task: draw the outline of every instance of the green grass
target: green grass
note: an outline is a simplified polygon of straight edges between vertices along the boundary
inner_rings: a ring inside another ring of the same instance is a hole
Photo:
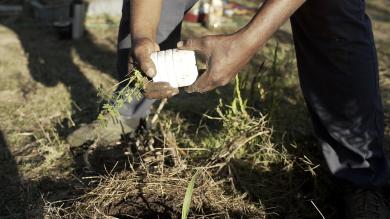
[[[200,173],[199,169],[192,178],[188,185],[183,202],[182,213],[181,219],[187,219],[189,214],[190,208],[193,192],[195,185],[197,179]]]

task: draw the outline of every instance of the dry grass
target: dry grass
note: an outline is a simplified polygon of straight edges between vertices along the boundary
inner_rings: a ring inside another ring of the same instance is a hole
[[[189,168],[185,169],[181,168],[169,168],[164,170],[164,172],[152,173],[143,168],[134,172],[128,171],[104,177],[98,177],[94,180],[100,180],[98,186],[72,203],[71,207],[62,209],[47,205],[47,212],[51,217],[76,218],[95,218],[111,216],[116,217],[141,218],[156,218],[159,216],[163,218],[177,218],[181,212],[181,208],[188,183],[191,179],[193,171]],[[239,196],[237,195],[227,194],[223,187],[225,183],[216,181],[211,177],[212,173],[207,170],[202,170],[202,173],[196,182],[196,186],[193,195],[189,218],[235,218],[239,216],[246,218],[265,218],[265,212],[261,207],[250,203],[244,199],[245,195]]]
[[[290,156],[283,146],[276,145],[272,140],[272,131],[267,121],[267,117],[246,106],[246,102],[241,96],[237,81],[233,101],[229,104],[221,103],[215,110],[216,116],[205,116],[206,119],[218,122],[221,128],[217,132],[206,130],[199,130],[192,135],[188,136],[191,132],[188,128],[175,129],[181,126],[182,121],[178,117],[164,116],[148,132],[140,131],[132,135],[124,143],[129,148],[126,153],[128,159],[126,171],[122,171],[114,174],[106,169],[105,176],[83,178],[91,185],[84,188],[89,191],[80,197],[70,201],[52,203],[46,202],[45,213],[48,217],[77,218],[102,217],[153,218],[176,218],[180,214],[187,186],[196,170],[201,170],[201,175],[196,182],[192,200],[189,218],[265,218],[269,214],[275,214],[273,208],[277,206],[277,202],[288,202],[288,197],[280,192],[280,186],[294,186],[294,183],[288,181],[295,166],[300,165],[302,169],[301,174],[308,169],[307,176],[316,176],[316,166],[304,158]],[[269,176],[260,179],[256,178],[269,172]],[[178,153],[169,153],[173,148]],[[275,172],[275,167],[279,167],[279,172]],[[190,147],[197,144],[198,148]],[[267,201],[273,196],[272,202]],[[171,162],[178,159],[180,162]],[[192,142],[187,141],[192,138]],[[209,150],[199,150],[201,148]]]
[[[218,218],[223,217],[227,218],[241,216],[245,218],[265,218],[266,213],[261,205],[251,204],[245,194],[230,190],[232,181],[226,179],[220,171],[227,166],[235,156],[237,152],[256,139],[260,142],[270,144],[269,140],[271,131],[265,125],[265,116],[258,120],[249,116],[244,105],[240,109],[247,121],[239,124],[236,117],[239,113],[236,108],[241,102],[238,97],[234,103],[234,107],[230,107],[231,115],[221,112],[222,108],[217,108],[224,127],[221,131],[223,132],[228,130],[230,134],[220,141],[228,142],[229,147],[222,147],[211,154],[199,154],[203,161],[195,162],[187,155],[189,159],[180,159],[180,162],[169,162],[176,159],[175,153],[165,153],[166,149],[173,149],[178,150],[179,154],[185,154],[184,151],[192,148],[179,148],[182,142],[172,132],[172,120],[168,121],[160,120],[153,129],[148,132],[138,132],[136,136],[132,136],[133,141],[128,141],[128,147],[133,148],[133,152],[129,157],[130,171],[124,171],[117,174],[109,174],[105,176],[92,178],[98,185],[92,187],[91,191],[71,202],[70,207],[59,209],[58,204],[46,203],[46,214],[51,217],[61,216],[65,218],[84,217],[97,217],[108,216],[138,218],[153,217],[176,218],[180,213],[187,186],[195,169],[201,170],[201,174],[197,181],[193,196],[189,218]],[[162,159],[155,157],[152,161],[149,156],[155,156],[159,151]],[[236,127],[235,131],[231,129],[232,125]],[[153,138],[153,147],[149,144]],[[154,148],[150,151],[144,148]],[[184,134],[189,130],[182,130]]]
[[[192,177],[195,169],[200,170],[202,174],[197,178],[192,200],[189,218],[235,218],[239,217],[248,218],[265,218],[266,213],[261,204],[250,203],[245,194],[230,189],[234,182],[229,180],[232,176],[225,178],[220,170],[229,165],[231,160],[240,149],[244,149],[246,145],[257,139],[262,142],[270,141],[270,130],[265,126],[264,117],[257,121],[246,113],[246,108],[242,108],[239,112],[245,112],[245,116],[248,123],[233,123],[237,130],[230,130],[228,123],[238,120],[231,115],[223,114],[219,107],[220,119],[225,118],[223,131],[229,130],[230,134],[223,140],[228,140],[230,147],[222,147],[213,152],[209,158],[205,153],[201,155],[203,161],[195,162],[189,157],[178,162],[168,162],[178,158],[172,153],[164,153],[165,149],[177,149],[181,155],[190,148],[180,148],[180,141],[171,131],[172,121],[159,121],[155,128],[148,133],[138,132],[139,136],[133,136],[134,145],[129,141],[129,147],[136,148],[131,155],[133,162],[128,163],[130,171],[124,171],[117,174],[108,173],[107,176],[87,178],[92,180],[92,184],[97,183],[91,190],[84,195],[70,202],[70,207],[59,207],[58,203],[46,203],[46,214],[50,217],[61,217],[66,218],[105,217],[109,216],[116,217],[141,218],[150,217],[176,218],[180,213],[187,186]],[[162,152],[162,159],[147,159],[158,152]],[[150,139],[154,139],[151,152],[141,148],[150,148]],[[175,166],[167,166],[167,162]],[[139,146],[140,138],[143,145]],[[182,130],[183,134],[188,130]]]

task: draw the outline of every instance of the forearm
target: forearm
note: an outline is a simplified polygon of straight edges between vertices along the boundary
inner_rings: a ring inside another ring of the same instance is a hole
[[[136,41],[140,39],[146,38],[151,40],[155,42],[156,40],[157,31],[160,19],[163,0],[130,0],[130,28],[132,39],[132,41]]]
[[[247,25],[237,33],[246,45],[242,45],[254,50],[258,50],[258,48],[263,46],[267,41],[276,31],[306,0],[266,0],[255,16],[248,25]]]

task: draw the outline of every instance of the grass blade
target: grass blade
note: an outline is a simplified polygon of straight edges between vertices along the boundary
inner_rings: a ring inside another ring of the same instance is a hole
[[[187,188],[184,199],[182,210],[182,215],[181,219],[187,219],[190,208],[191,201],[194,187],[195,185],[195,183],[200,173],[200,170],[198,170],[192,178]]]

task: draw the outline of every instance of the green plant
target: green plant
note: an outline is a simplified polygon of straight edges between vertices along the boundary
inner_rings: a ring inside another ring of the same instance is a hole
[[[129,77],[113,86],[109,91],[104,91],[101,87],[98,91],[98,95],[105,104],[103,104],[102,109],[97,119],[102,122],[103,125],[106,126],[109,118],[117,118],[119,115],[119,109],[124,106],[125,102],[130,102],[134,100],[139,100],[142,96],[142,91],[144,87],[149,81],[138,69],[134,69],[129,75]]]
[[[184,199],[182,210],[182,214],[181,219],[187,219],[190,208],[193,191],[195,184],[196,181],[200,174],[200,173],[199,169],[192,178],[187,188]]]

